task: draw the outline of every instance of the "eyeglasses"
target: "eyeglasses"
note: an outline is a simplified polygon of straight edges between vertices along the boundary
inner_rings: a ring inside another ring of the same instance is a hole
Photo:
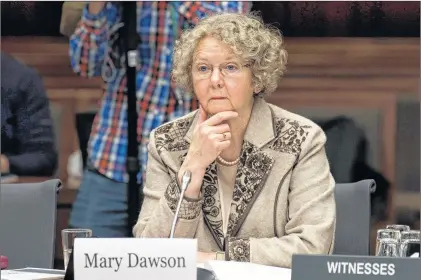
[[[218,66],[220,73],[225,77],[237,77],[241,75],[245,70],[245,69],[250,67],[250,64],[244,64],[244,65],[233,62],[227,62],[229,63],[225,63]],[[210,78],[214,70],[213,66],[205,63],[199,63],[192,66],[193,67],[192,72],[194,77],[200,79],[206,79]]]

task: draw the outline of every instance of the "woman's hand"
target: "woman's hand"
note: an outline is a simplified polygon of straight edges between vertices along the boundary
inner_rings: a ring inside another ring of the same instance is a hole
[[[193,160],[198,167],[204,169],[212,163],[222,151],[230,146],[231,133],[230,128],[226,121],[238,117],[238,113],[233,111],[227,111],[218,113],[207,119],[207,114],[200,106],[199,113],[199,118],[195,128],[192,141],[188,153],[187,157]]]
[[[196,198],[199,196],[203,177],[206,169],[218,156],[222,151],[230,146],[231,142],[231,131],[227,121],[234,118],[238,117],[238,113],[233,111],[228,111],[220,112],[207,119],[207,115],[201,106],[199,112],[199,118],[193,133],[193,138],[187,155],[180,169],[178,177],[180,183],[185,170],[190,170],[192,173],[192,180],[185,194],[187,197]]]

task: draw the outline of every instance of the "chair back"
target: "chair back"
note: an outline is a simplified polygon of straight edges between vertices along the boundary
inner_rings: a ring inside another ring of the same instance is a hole
[[[370,195],[375,191],[376,185],[374,180],[363,180],[355,183],[336,184],[335,193],[337,216],[334,250],[333,254],[340,255],[369,255],[370,245],[370,232],[371,216]]]
[[[61,186],[61,181],[57,179],[37,183],[2,184],[0,190],[0,253],[8,258],[8,269],[14,269],[28,267],[45,268],[49,269],[53,268],[54,260],[54,252],[56,225],[56,216],[57,194]]]

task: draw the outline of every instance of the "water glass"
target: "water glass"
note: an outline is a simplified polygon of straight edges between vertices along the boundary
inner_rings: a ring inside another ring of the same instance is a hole
[[[407,231],[402,231],[401,234],[400,255],[402,257],[410,257],[416,254],[420,254],[420,231],[418,230],[411,230]]]
[[[384,239],[379,241],[379,245],[378,249],[377,256],[394,257],[398,257],[400,256],[399,249],[399,241],[394,239]]]
[[[400,238],[400,232],[399,230],[387,229],[381,229],[377,231],[376,246],[376,250],[375,255],[377,256],[394,255],[399,256],[399,245],[398,245]]]
[[[64,265],[66,271],[69,260],[70,256],[72,252],[74,244],[74,240],[77,238],[87,238],[92,237],[92,231],[89,229],[66,229],[62,230],[62,241],[63,251]]]
[[[409,231],[410,229],[410,227],[406,225],[392,224],[394,225],[387,225],[386,228],[387,229],[397,230],[401,232],[404,231]]]

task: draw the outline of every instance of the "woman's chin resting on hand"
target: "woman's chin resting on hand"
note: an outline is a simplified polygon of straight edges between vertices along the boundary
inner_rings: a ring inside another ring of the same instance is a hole
[[[174,237],[198,239],[198,262],[216,259],[218,251],[225,260],[249,262],[282,267],[291,267],[292,254],[330,254],[333,249],[336,215],[334,195],[334,182],[325,151],[326,138],[321,128],[310,120],[266,102],[264,96],[275,91],[285,70],[287,54],[283,46],[283,39],[279,31],[265,26],[257,16],[226,13],[211,16],[200,21],[196,27],[183,32],[175,47],[174,56],[173,79],[180,86],[193,93],[200,103],[200,109],[181,118],[158,127],[150,135],[148,164],[144,186],[144,201],[138,221],[133,231],[136,237],[168,237],[178,202],[182,201]],[[180,183],[186,170],[192,171],[192,178],[184,197],[180,197]]]

